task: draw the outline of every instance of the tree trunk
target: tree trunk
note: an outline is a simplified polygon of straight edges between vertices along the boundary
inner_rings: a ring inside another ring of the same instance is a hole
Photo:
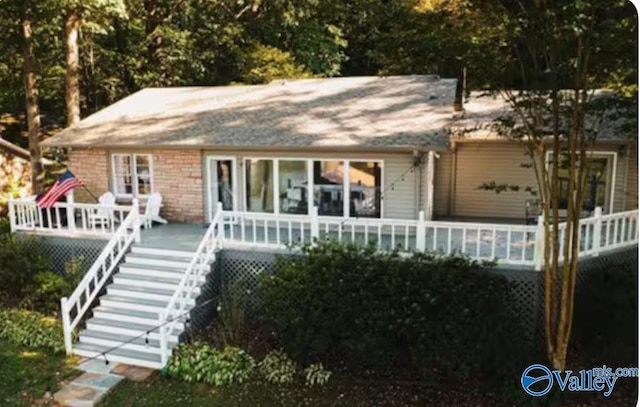
[[[37,90],[36,67],[36,61],[33,47],[31,19],[25,19],[22,21],[23,33],[23,57],[24,87],[26,102],[26,108],[29,146],[31,166],[31,173],[32,191],[39,194],[42,190],[43,173],[41,151],[39,138],[40,130],[40,119]]]
[[[65,25],[66,53],[66,91],[65,95],[66,109],[66,125],[70,126],[80,121],[80,100],[79,77],[79,61],[78,38],[78,33],[81,21],[76,11],[71,11],[67,17]]]

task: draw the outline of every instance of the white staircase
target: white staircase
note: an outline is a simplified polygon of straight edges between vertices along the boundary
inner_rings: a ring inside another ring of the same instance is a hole
[[[73,344],[72,353],[85,357],[105,358],[101,355],[106,352],[106,359],[110,362],[116,362],[158,369],[162,367],[158,325],[160,315],[167,307],[196,252],[161,249],[138,244],[134,244],[117,271],[113,276],[113,282],[105,287],[107,293],[99,298],[99,305],[92,310],[93,316],[87,320],[86,329],[80,332],[78,342]],[[179,319],[168,336],[167,357],[178,342],[178,338],[185,328],[186,315]],[[191,292],[191,297],[187,302],[189,311],[195,306],[195,298],[200,294],[200,287],[204,282],[208,269],[202,275],[192,277],[197,280],[197,287]]]

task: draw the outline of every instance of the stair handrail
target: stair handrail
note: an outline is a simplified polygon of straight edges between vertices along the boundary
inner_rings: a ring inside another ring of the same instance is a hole
[[[121,259],[134,241],[139,243],[141,223],[138,199],[133,199],[131,209],[93,264],[70,296],[61,298],[61,313],[66,354],[72,354],[72,333],[91,306],[96,297],[119,263]],[[71,320],[71,310],[76,309],[76,316]]]
[[[215,260],[215,252],[220,246],[220,239],[222,231],[222,204],[218,202],[216,213],[200,242],[179,284],[165,309],[159,316],[159,333],[161,360],[162,366],[166,366],[168,359],[168,340],[170,335],[173,331],[180,316],[187,312],[187,303],[198,283],[198,277],[208,273],[204,271],[205,267],[209,265],[211,261]]]

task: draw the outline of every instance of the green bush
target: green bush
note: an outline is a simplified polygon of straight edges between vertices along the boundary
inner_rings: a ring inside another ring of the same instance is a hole
[[[61,352],[65,351],[62,325],[59,319],[46,316],[40,313],[31,311],[11,309],[9,310],[0,310],[0,338],[19,346],[23,346],[31,348],[46,348],[56,352]]]
[[[276,384],[286,384],[293,383],[296,373],[296,367],[295,362],[288,357],[282,350],[275,350],[268,353],[258,366],[259,371],[262,377],[268,382]]]
[[[202,382],[220,386],[236,383],[242,383],[248,380],[254,372],[255,362],[251,356],[239,348],[227,346],[221,351],[216,349],[205,343],[197,342],[192,344],[180,344],[175,350],[167,365],[167,373],[173,377],[189,382]]]
[[[307,386],[322,386],[327,384],[332,374],[330,371],[325,370],[322,363],[315,363],[317,364],[312,364],[306,368],[304,370],[305,381]]]
[[[37,245],[37,241],[33,238],[22,238],[10,233],[9,229],[4,226],[0,225],[0,301],[7,306],[20,306],[24,304],[25,300],[29,300],[34,290],[34,280],[36,275],[50,270],[50,261],[43,254]],[[7,223],[5,221],[0,223],[1,224]]]
[[[351,368],[381,371],[396,368],[424,375],[437,371],[449,376],[463,378],[480,375],[508,374],[508,368],[521,369],[522,365],[517,363],[524,350],[520,327],[510,312],[510,287],[506,279],[490,273],[490,264],[474,262],[460,257],[443,257],[421,253],[406,257],[395,253],[378,253],[371,247],[366,248],[329,242],[321,242],[314,247],[304,247],[304,256],[282,256],[278,261],[275,274],[261,276],[262,305],[267,319],[287,352],[303,363],[314,360],[323,360],[334,366],[339,363]]]

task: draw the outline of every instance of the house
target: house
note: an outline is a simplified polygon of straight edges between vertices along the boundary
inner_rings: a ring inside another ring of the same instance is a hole
[[[116,205],[98,206],[79,189],[69,201],[41,211],[31,202],[17,199],[9,203],[12,231],[81,239],[104,239],[105,246],[73,294],[61,301],[66,351],[93,358],[108,353],[111,360],[157,368],[163,367],[186,326],[185,317],[202,303],[202,286],[219,252],[228,248],[278,250],[293,242],[311,243],[324,237],[375,245],[381,250],[432,250],[447,253],[462,253],[474,259],[491,259],[506,267],[516,267],[535,273],[542,265],[544,225],[526,225],[526,207],[531,195],[522,190],[501,194],[479,188],[482,183],[492,182],[536,186],[533,171],[520,166],[525,159],[523,147],[489,133],[461,131],[466,128],[481,128],[505,111],[505,102],[492,97],[472,94],[463,111],[456,110],[463,99],[455,80],[431,76],[402,76],[394,77],[360,77],[280,81],[260,86],[192,87],[142,90],[87,118],[42,143],[46,147],[67,147],[69,168],[95,195],[110,191],[119,199]],[[590,208],[582,222],[580,257],[590,257],[638,245],[637,145],[614,134],[596,144]],[[139,209],[156,192],[162,196],[162,215],[170,224],[143,229],[148,214]],[[91,311],[78,343],[72,343],[72,333]],[[97,210],[109,221],[92,224]],[[58,222],[60,211],[66,211],[69,224]],[[562,237],[567,225],[560,223]]]
[[[505,104],[490,96],[470,98],[463,113],[453,111],[457,81],[430,76],[336,78],[284,81],[262,86],[145,89],[122,100],[44,142],[43,146],[70,147],[69,167],[93,192],[111,191],[124,202],[157,191],[165,198],[164,214],[169,220],[181,222],[210,222],[217,202],[223,202],[225,209],[272,213],[306,213],[317,204],[320,216],[416,219],[422,209],[432,219],[501,219],[518,223],[524,221],[526,202],[532,195],[524,191],[499,194],[477,188],[486,181],[536,187],[533,170],[520,166],[525,160],[522,145],[491,136],[458,137],[451,129],[490,121],[505,110]],[[597,205],[606,213],[637,208],[637,150],[635,142],[613,137],[597,144],[594,158],[602,168],[599,181]],[[420,167],[394,186],[394,193],[385,199],[375,196],[418,160]],[[293,187],[307,201],[293,205],[288,193]],[[428,152],[437,153],[432,174],[427,173]]]

